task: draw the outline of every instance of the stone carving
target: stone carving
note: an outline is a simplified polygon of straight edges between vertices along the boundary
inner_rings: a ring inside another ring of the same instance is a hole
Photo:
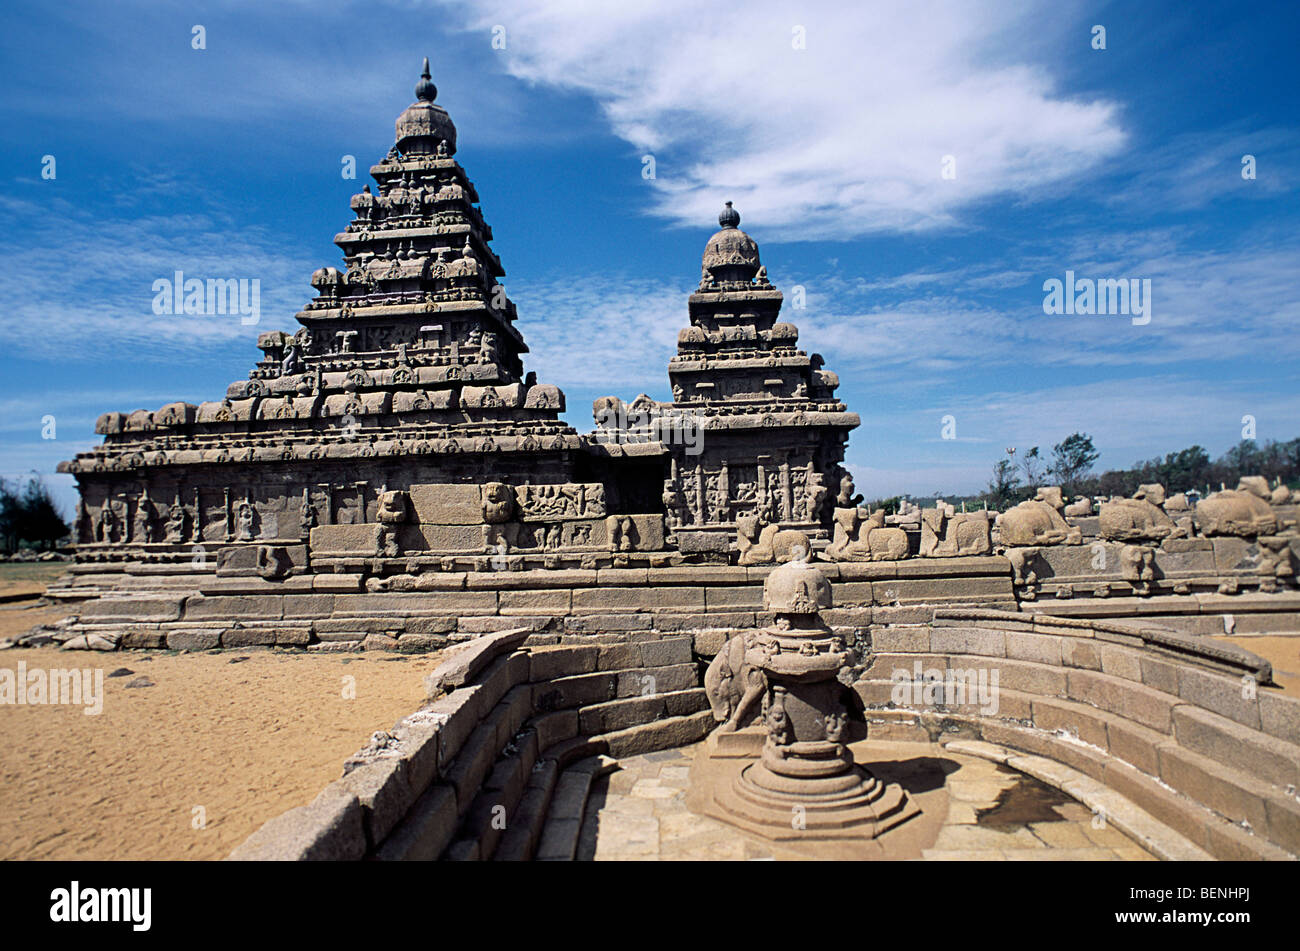
[[[238,504],[236,514],[236,526],[235,539],[241,541],[252,541],[256,536],[256,510],[249,500],[241,500]]]
[[[821,511],[828,492],[823,480],[823,473],[813,471],[808,474],[805,489],[805,502],[804,521],[818,524],[821,520]]]
[[[920,557],[948,557],[966,555],[984,555],[991,553],[990,523],[988,512],[958,513],[953,506],[940,501],[933,509],[922,509]]]
[[[1086,517],[1094,514],[1092,499],[1086,497],[1079,497],[1075,501],[1064,506],[1062,514],[1066,517]]]
[[[188,514],[185,507],[178,501],[170,507],[167,523],[167,532],[165,538],[167,542],[174,544],[184,542],[187,537]]]
[[[1199,501],[1194,510],[1194,523],[1201,533],[1208,536],[1234,536],[1252,538],[1261,535],[1273,535],[1278,529],[1278,520],[1270,505],[1272,493],[1262,477],[1244,477],[1239,482],[1238,489],[1217,492]]]
[[[1005,554],[1011,564],[1013,576],[1013,584],[1020,592],[1021,597],[1027,600],[1035,600],[1038,589],[1038,577],[1036,566],[1040,553],[1039,547],[1025,547],[1008,549]]]
[[[607,528],[610,550],[623,552],[636,550],[639,539],[634,521],[630,516],[611,516],[607,521]]]
[[[1130,544],[1121,549],[1120,558],[1122,578],[1132,585],[1135,593],[1142,596],[1151,594],[1153,583],[1156,577],[1156,570],[1154,552],[1150,546]]]
[[[267,580],[280,580],[286,577],[291,573],[293,565],[287,549],[282,546],[272,546],[262,545],[257,547],[256,566],[257,574]]]
[[[1038,489],[1035,499],[1025,501],[997,516],[995,522],[1001,545],[1007,548],[1061,544],[1080,544],[1082,540],[1082,531],[1068,525],[1061,514],[1062,502],[1060,489],[1056,487],[1043,487]]]
[[[490,482],[483,486],[482,493],[483,521],[488,524],[501,524],[509,521],[514,517],[516,510],[516,500],[513,488],[508,484],[496,482]]]
[[[153,505],[146,495],[142,495],[136,505],[135,516],[132,540],[137,543],[150,543],[156,541],[155,532],[155,513]]]
[[[1164,487],[1157,484],[1141,485],[1131,499],[1112,500],[1101,505],[1099,515],[1099,533],[1102,538],[1118,541],[1161,541],[1166,538],[1181,537],[1185,534],[1160,507],[1165,500]]]
[[[402,527],[407,521],[409,516],[409,499],[406,491],[396,490],[388,490],[380,493],[375,534],[376,553],[388,557],[399,557],[402,553],[400,535]]]
[[[118,521],[111,502],[106,501],[100,508],[95,526],[94,538],[96,542],[105,543],[110,543],[118,541]]]
[[[1291,545],[1293,538],[1285,536],[1262,536],[1257,539],[1260,553],[1258,572],[1261,578],[1260,585],[1261,591],[1272,592],[1277,590],[1279,581],[1290,582],[1295,576],[1293,551]]]
[[[897,527],[886,527],[884,509],[878,509],[868,516],[863,508],[855,506],[850,508],[836,508],[833,515],[834,529],[833,538],[825,553],[826,557],[835,561],[863,561],[898,560],[908,557],[909,547],[906,531]]]
[[[753,642],[753,636],[741,633],[731,637],[710,663],[705,673],[704,686],[715,720],[724,724],[723,730],[733,731],[746,726],[745,716],[753,720],[754,706],[766,690],[766,679],[761,668],[752,666],[746,659]]]
[[[711,749],[722,750],[722,739],[747,727],[759,705],[763,738],[757,761],[744,765],[729,784],[714,793],[709,813],[772,838],[835,835],[869,838],[917,813],[900,786],[885,786],[856,763],[846,740],[849,715],[847,685],[853,681],[854,655],[820,618],[819,611],[832,607],[831,586],[809,562],[806,549],[796,549],[791,561],[773,570],[764,584],[764,609],[776,615],[772,627],[731,638],[710,666],[705,687],[716,719],[724,720],[710,740]],[[791,814],[801,817],[791,834]]]
[[[755,565],[787,562],[797,547],[806,552],[812,549],[807,535],[797,530],[782,530],[779,525],[764,523],[758,516],[750,515],[737,518],[737,541],[739,553],[738,565]]]

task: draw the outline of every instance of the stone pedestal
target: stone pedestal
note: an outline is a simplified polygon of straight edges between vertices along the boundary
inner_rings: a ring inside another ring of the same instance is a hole
[[[704,812],[748,831],[773,840],[872,839],[919,813],[900,786],[882,783],[855,762],[848,745],[849,712],[844,702],[854,657],[843,641],[820,621],[818,610],[831,605],[830,587],[820,572],[801,557],[773,571],[764,587],[764,607],[778,616],[773,627],[748,636],[742,653],[729,644],[717,655],[710,678],[715,715],[725,714],[725,722],[706,744],[705,755],[723,761],[715,772]],[[762,727],[745,726],[760,702]],[[739,662],[739,670],[724,669]]]

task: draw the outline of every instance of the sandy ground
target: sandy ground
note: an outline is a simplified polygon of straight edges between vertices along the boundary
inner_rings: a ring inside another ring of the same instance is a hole
[[[194,654],[137,651],[99,654],[43,648],[0,651],[0,667],[15,670],[21,660],[33,668],[103,668],[103,713],[93,717],[74,705],[0,705],[0,859],[220,859],[269,818],[308,801],[341,773],[342,760],[423,701],[422,676],[437,664],[436,655],[339,654],[291,654],[265,649]],[[344,699],[344,677],[355,677],[355,699]],[[127,685],[143,675],[156,685],[129,689]],[[134,673],[116,678],[107,675],[122,666]]]
[[[1300,694],[1300,634],[1264,634],[1260,635],[1216,636],[1213,640],[1234,645],[1256,654],[1272,663],[1275,683],[1287,693],[1293,695]]]
[[[0,668],[100,668],[103,672],[103,712],[95,717],[72,705],[0,705],[0,859],[220,859],[269,818],[312,799],[322,787],[340,775],[342,760],[423,700],[422,676],[439,662],[436,655],[308,654],[259,649],[192,654],[144,651],[99,654],[43,648],[0,651]],[[1276,681],[1288,692],[1300,694],[1300,636],[1215,637],[1252,650],[1274,663]],[[27,601],[0,606],[0,638],[56,620],[66,612]],[[60,569],[43,566],[8,566],[0,575],[0,592],[39,587]],[[345,677],[355,677],[355,699],[344,699]],[[155,685],[133,688],[125,686],[143,675]],[[132,671],[128,676],[108,677],[120,667]]]

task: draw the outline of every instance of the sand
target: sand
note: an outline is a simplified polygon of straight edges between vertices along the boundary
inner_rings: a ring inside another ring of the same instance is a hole
[[[93,717],[74,705],[0,705],[0,859],[221,859],[270,817],[311,800],[329,782],[339,777],[344,759],[423,701],[422,676],[438,664],[437,655],[290,653],[264,649],[193,654],[147,651],[103,653],[69,652],[48,648],[0,651],[0,668],[93,668],[103,668],[103,713]],[[355,677],[355,699],[344,699],[344,676]],[[127,683],[145,675],[156,686],[127,689]],[[134,671],[129,676],[107,677],[120,666]]]
[[[1290,695],[1300,694],[1300,633],[1284,634],[1239,635],[1233,636],[1214,636],[1213,640],[1234,645],[1254,653],[1273,664],[1273,678],[1278,687]]]

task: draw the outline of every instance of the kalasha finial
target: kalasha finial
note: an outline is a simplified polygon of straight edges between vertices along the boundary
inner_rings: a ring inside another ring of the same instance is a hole
[[[430,65],[428,57],[424,57],[421,78],[415,88],[416,98],[421,101],[432,102],[436,99],[437,89],[431,79]]]
[[[724,210],[719,215],[719,224],[724,228],[737,228],[740,221],[740,215],[733,207],[731,201],[726,201]]]

